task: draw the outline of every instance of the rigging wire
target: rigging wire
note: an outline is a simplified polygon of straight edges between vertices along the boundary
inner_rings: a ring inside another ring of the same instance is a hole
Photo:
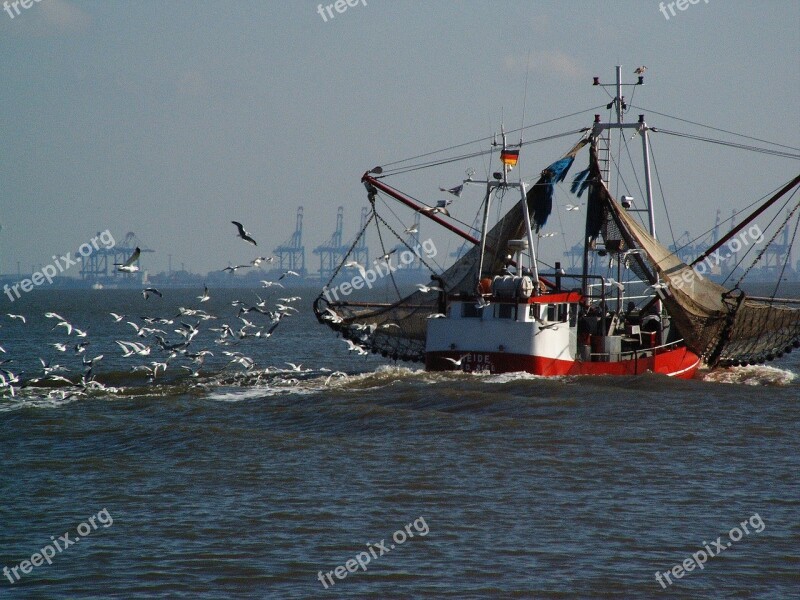
[[[744,272],[740,278],[736,282],[734,287],[738,288],[741,283],[747,275],[755,266],[780,233],[793,214],[800,208],[800,201],[783,223],[776,231],[772,237],[761,250],[748,268]],[[797,192],[796,188],[779,209],[766,226],[765,230],[768,230],[780,215],[780,212],[784,210]],[[752,245],[747,250],[741,260],[737,261],[734,268],[724,280],[723,285],[731,278],[734,273],[736,268],[740,266],[749,253],[756,247]]]
[[[389,211],[397,220],[404,228],[406,227],[402,220],[392,209],[391,206],[381,194],[380,198],[385,206]],[[407,241],[393,231],[387,223],[387,226],[406,247],[409,247]],[[443,270],[443,267],[436,260],[431,257],[429,257],[431,261],[435,263],[437,267],[441,270]],[[376,211],[376,214],[386,225],[386,221],[379,216]],[[419,236],[419,233],[416,234]]]
[[[487,141],[491,142],[495,136],[487,136],[466,142],[414,156],[382,164],[381,166],[385,168],[391,166],[408,162],[440,153],[446,152],[467,146],[475,143],[479,143]],[[511,134],[523,131],[554,122],[583,114],[598,110],[606,105],[600,105],[558,117],[553,118],[515,129],[509,130],[506,134]]]
[[[384,257],[387,254],[382,235],[380,225],[377,221],[381,221],[388,226],[379,216],[375,212],[376,218],[376,229],[379,240]],[[401,294],[396,281],[394,277],[393,273],[389,267],[389,273],[391,281],[397,295],[398,299],[402,298],[402,294]],[[373,262],[377,264],[377,260]]]
[[[652,142],[648,139],[650,154],[656,175],[656,179],[664,208],[669,230],[672,240],[673,246],[677,246],[677,241],[675,237],[667,204],[657,165],[657,162],[653,150]]]
[[[789,263],[791,255],[791,249],[792,249],[797,236],[798,228],[800,225],[800,215],[798,215],[795,225],[791,240],[788,245],[784,261],[774,289],[771,298],[774,302],[775,297],[776,297],[788,263]],[[800,203],[798,203],[793,212],[797,211],[797,208],[800,207]]]
[[[650,131],[699,141],[703,141],[716,144],[765,154],[800,160],[800,154],[794,154],[787,152],[742,144],[700,136],[658,128],[650,127]]]
[[[376,179],[381,179],[387,177],[410,172],[427,168],[460,161],[491,154],[496,151],[492,148],[487,150],[483,150],[455,157],[448,158],[395,169],[388,172],[384,171],[382,175],[376,177]],[[578,133],[585,133],[590,128],[582,128],[548,136],[524,142],[522,145],[528,145],[565,137],[572,136]]]
[[[706,128],[744,138],[792,150],[800,151],[800,148],[789,146],[734,132],[685,119],[656,111],[639,106],[634,106],[639,110],[641,110],[661,116],[673,119]],[[630,105],[630,107],[634,107],[632,100]]]
[[[470,229],[475,232],[479,232],[478,228],[471,226],[465,222],[458,219],[450,215],[451,220],[456,222],[468,229]],[[422,205],[427,206],[425,203],[413,196],[405,192],[404,195]],[[384,200],[382,194],[381,198],[388,208],[389,204]],[[398,220],[402,223],[403,222],[398,216]],[[383,193],[379,191],[379,194]],[[416,212],[421,212],[419,211],[413,211]]]
[[[759,204],[765,199],[774,194],[783,187],[786,185],[782,184],[772,190],[753,202],[739,210],[734,212],[731,216],[720,223],[721,226],[733,220],[734,218],[753,207]],[[675,254],[689,246],[713,232],[714,228],[718,225],[716,225],[692,239],[688,239],[687,243],[675,249]]]

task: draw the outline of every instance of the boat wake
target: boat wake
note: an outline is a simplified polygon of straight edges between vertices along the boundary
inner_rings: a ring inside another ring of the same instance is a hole
[[[708,382],[732,384],[741,384],[755,386],[784,386],[789,385],[796,379],[796,374],[789,370],[763,365],[752,365],[754,366],[733,367],[714,370],[704,375],[701,380]]]
[[[581,377],[545,377],[523,372],[497,374],[459,371],[434,372],[394,365],[383,365],[372,371],[352,373],[312,369],[302,370],[276,369],[209,375],[192,379],[180,378],[159,383],[147,383],[133,380],[124,373],[111,374],[106,386],[81,390],[74,387],[45,387],[27,386],[19,390],[16,396],[0,399],[0,413],[24,409],[50,409],[63,407],[80,400],[116,400],[156,398],[162,399],[188,397],[219,402],[239,402],[280,396],[339,395],[367,393],[398,386],[420,394],[430,394],[425,390],[428,386],[479,385],[536,384],[538,388],[559,382],[563,384],[579,384],[585,380]],[[760,365],[718,369],[700,374],[695,380],[711,383],[740,384],[755,386],[789,386],[797,377],[791,370]],[[644,376],[639,379],[641,386],[647,387],[652,381],[652,377]],[[608,377],[605,383],[614,385],[618,378]],[[654,376],[661,387],[666,379],[660,376]],[[585,382],[598,383],[597,378],[587,378]]]

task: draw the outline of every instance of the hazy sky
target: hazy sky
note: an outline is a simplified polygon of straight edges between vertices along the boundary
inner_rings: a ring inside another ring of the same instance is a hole
[[[254,257],[251,248],[236,238],[230,219],[241,220],[267,253],[291,234],[296,206],[305,205],[305,240],[310,268],[319,262],[309,251],[331,235],[337,206],[345,205],[345,238],[354,235],[366,197],[359,175],[374,165],[491,135],[504,116],[507,128],[520,126],[528,55],[530,60],[525,118],[526,125],[605,104],[608,96],[590,84],[592,75],[611,83],[617,63],[632,81],[634,67],[647,64],[646,86],[636,89],[635,105],[797,147],[800,86],[800,2],[796,0],[702,0],[666,19],[655,0],[607,1],[456,1],[366,0],[324,21],[314,1],[115,1],[41,0],[13,17],[0,11],[0,103],[0,272],[29,271],[109,228],[118,241],[130,230],[157,253],[146,256],[142,266],[153,272],[164,270],[170,253],[174,264],[200,273]],[[712,221],[717,208],[743,207],[797,174],[799,162],[654,135],[654,151],[675,232],[699,232]],[[520,171],[531,178],[574,143],[576,137],[524,148]],[[458,164],[431,179],[426,173],[402,179],[416,196],[434,203],[438,185],[456,185],[468,165]],[[591,112],[525,134],[530,137],[591,125]],[[480,195],[467,195],[454,212],[471,222]],[[681,131],[694,129],[649,113],[648,124]],[[484,164],[471,165],[483,176]]]

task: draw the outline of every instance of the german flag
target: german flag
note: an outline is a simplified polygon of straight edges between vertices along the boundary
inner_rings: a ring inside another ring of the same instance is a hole
[[[518,161],[519,155],[519,148],[513,149],[509,149],[507,148],[503,150],[502,149],[500,157],[501,161],[505,166],[512,167],[516,166]]]

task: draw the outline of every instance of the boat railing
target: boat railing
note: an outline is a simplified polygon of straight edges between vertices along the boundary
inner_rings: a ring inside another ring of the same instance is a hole
[[[592,362],[609,362],[614,355],[616,361],[635,359],[648,358],[676,348],[683,343],[684,339],[679,339],[668,343],[656,346],[612,353],[606,352],[590,352],[589,357]]]

